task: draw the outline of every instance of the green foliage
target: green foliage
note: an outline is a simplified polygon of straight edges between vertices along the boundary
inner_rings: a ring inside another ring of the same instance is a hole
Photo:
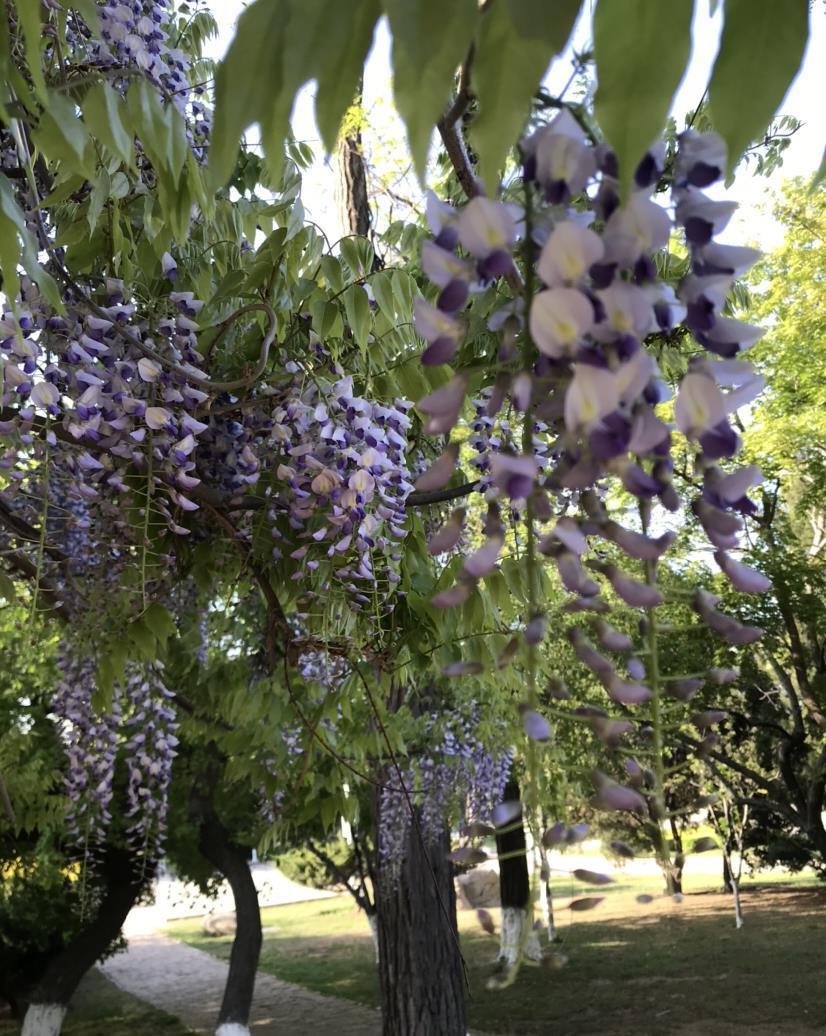
[[[282,169],[284,139],[289,135],[289,120],[295,94],[305,82],[316,77],[320,83],[317,109],[325,143],[330,148],[341,120],[353,98],[379,12],[377,0],[363,0],[355,11],[332,0],[312,0],[301,4],[295,0],[258,0],[243,12],[232,44],[216,75],[216,113],[210,153],[210,168],[215,185],[224,185],[233,170],[241,132],[254,122],[259,122],[272,176],[277,180]]]
[[[709,88],[709,102],[715,127],[727,143],[729,168],[733,169],[743,151],[767,126],[784,96],[801,63],[808,35],[809,3],[805,0],[787,0],[782,5],[772,0],[726,0],[723,33]]]
[[[663,129],[673,96],[681,80],[689,58],[692,0],[664,0],[653,4],[643,0],[599,0],[594,17],[594,47],[599,85],[594,102],[595,115],[607,140],[617,155],[622,183],[627,190],[639,161]]]
[[[124,107],[121,99],[107,83],[99,83],[90,88],[84,100],[84,120],[90,131],[101,144],[126,165],[131,167],[134,163],[133,140],[122,121],[121,113]]]
[[[442,0],[385,0],[385,8],[393,35],[394,90],[397,107],[406,124],[411,153],[419,177],[423,178],[432,130],[449,100],[455,71],[467,54],[469,40],[473,38],[478,10],[477,0],[454,0],[448,5]]]
[[[329,867],[306,845],[291,848],[277,854],[275,860],[276,865],[288,879],[305,886],[321,889],[340,884],[342,879],[340,873],[332,873]],[[329,857],[340,872],[348,876],[354,874],[355,860],[352,848],[342,836],[326,839],[320,846],[325,855]]]
[[[564,48],[580,7],[580,0],[559,0],[551,4],[537,0],[510,0],[507,4],[495,3],[480,21],[473,63],[473,82],[480,110],[471,125],[471,138],[480,158],[481,177],[490,193],[495,193],[499,174],[509,150],[524,126],[533,96],[552,58]]]
[[[36,854],[14,860],[0,876],[0,997],[16,1004],[23,997],[27,988],[39,977],[46,963],[65,946],[68,941],[81,930],[84,913],[94,906],[95,885],[83,887],[76,872],[71,874],[69,861],[61,854],[42,846]]]
[[[323,60],[318,61],[315,74],[317,79],[315,109],[317,122],[325,147],[329,150],[333,149],[341,121],[356,94],[364,62],[372,41],[374,26],[381,13],[380,0],[365,0],[357,4],[343,4],[333,1],[325,6],[321,37],[329,39],[331,45],[326,49]],[[307,6],[302,4],[302,16]]]
[[[563,48],[579,12],[581,0],[511,0],[483,5],[467,0],[446,4],[437,0],[357,0],[344,6],[333,0],[256,0],[242,13],[233,45],[218,69],[216,115],[209,162],[215,184],[223,185],[231,176],[242,131],[258,121],[272,176],[280,176],[283,141],[289,137],[289,116],[297,90],[308,80],[317,80],[316,114],[325,147],[331,149],[343,117],[354,97],[377,18],[386,13],[393,37],[393,70],[396,105],[405,123],[415,168],[422,178],[433,128],[449,104],[457,70],[475,47],[464,74],[476,108],[469,132],[485,184],[493,192],[497,175],[527,116],[531,96],[536,92],[552,57]],[[668,110],[689,58],[692,0],[666,0],[662,2],[599,0],[594,14],[594,42],[598,88],[595,106],[599,124],[618,155],[625,185],[640,158],[663,128]],[[795,0],[790,8],[765,0],[754,6],[746,0],[728,0],[723,41],[710,92],[715,118],[728,142],[731,169],[770,120],[798,67],[807,36],[805,0]]]
[[[821,506],[826,485],[826,388],[822,374],[826,361],[826,316],[823,304],[822,272],[826,265],[826,186],[810,190],[802,180],[789,182],[773,205],[773,217],[785,230],[784,242],[757,266],[749,281],[753,299],[750,317],[768,329],[764,339],[751,351],[759,370],[766,376],[769,387],[755,411],[746,436],[746,447],[768,471],[788,478],[787,486],[799,479],[798,493],[803,512],[811,505]]]

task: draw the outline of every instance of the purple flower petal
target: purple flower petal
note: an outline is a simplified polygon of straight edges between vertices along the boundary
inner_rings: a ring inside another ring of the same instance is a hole
[[[442,675],[449,677],[455,677],[477,675],[483,672],[483,667],[480,662],[466,661],[457,661],[442,668]]]
[[[593,801],[594,805],[600,808],[612,811],[624,811],[645,814],[647,810],[647,804],[645,798],[637,791],[614,781],[598,771],[595,771],[593,778],[596,791]]]
[[[598,639],[601,647],[606,650],[616,652],[623,652],[632,650],[633,646],[633,642],[630,637],[620,632],[604,620],[600,618],[595,623]]]
[[[501,802],[492,809],[490,819],[495,828],[499,828],[511,825],[521,817],[522,813],[521,801],[515,800]]]
[[[741,562],[734,560],[722,550],[714,552],[715,560],[732,585],[738,590],[745,593],[762,593],[768,591],[771,587],[771,580],[755,569]]]
[[[471,586],[464,583],[460,583],[435,595],[430,602],[434,607],[447,609],[459,606],[464,603],[469,598],[471,591]]]
[[[431,537],[427,544],[427,551],[430,556],[437,556],[453,549],[458,543],[462,533],[466,511],[462,508],[457,508],[452,514],[449,520]]]
[[[637,705],[642,704],[650,700],[652,696],[650,689],[639,683],[630,683],[619,678],[615,673],[610,678],[606,683],[606,691],[613,700],[625,705]]]
[[[416,491],[430,491],[443,488],[450,480],[455,470],[459,452],[459,445],[451,442],[440,457],[421,475],[416,479],[415,486]]]
[[[553,848],[554,846],[562,844],[566,841],[567,833],[567,828],[565,824],[561,822],[557,822],[544,832],[542,839],[542,844],[547,849]]]
[[[472,578],[477,579],[489,574],[496,566],[505,540],[502,536],[491,536],[474,552],[466,560],[464,566],[464,572]]]
[[[551,729],[549,724],[545,718],[532,709],[522,706],[520,710],[525,731],[528,737],[532,740],[540,742],[546,742],[550,740],[551,736]]]
[[[612,566],[607,566],[605,572],[614,590],[621,599],[631,607],[648,608],[653,608],[661,604],[664,599],[659,590],[655,587],[634,579]]]
[[[578,881],[589,884],[602,886],[615,883],[615,879],[608,875],[582,868],[578,868],[573,870],[572,874]]]
[[[572,900],[569,904],[569,909],[576,912],[584,912],[595,908],[604,901],[604,897],[583,897]]]
[[[428,435],[447,434],[453,428],[457,421],[464,401],[467,384],[467,379],[465,375],[459,374],[453,377],[450,382],[426,396],[418,404],[418,409],[429,417],[425,430]]]
[[[517,456],[509,454],[497,453],[490,456],[491,470],[494,484],[512,499],[523,499],[529,496],[533,490],[538,467],[535,457],[524,455]]]

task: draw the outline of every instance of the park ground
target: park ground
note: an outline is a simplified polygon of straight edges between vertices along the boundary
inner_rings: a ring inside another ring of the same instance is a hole
[[[606,889],[578,885],[560,876],[555,888],[560,953],[568,959],[561,969],[524,967],[512,988],[494,992],[485,988],[497,947],[496,938],[481,932],[474,911],[460,911],[461,942],[469,980],[469,1021],[475,1032],[529,1036],[739,1036],[809,1036],[826,1032],[826,985],[812,962],[820,959],[826,936],[826,887],[812,878],[774,874],[745,882],[743,895],[744,927],[735,930],[731,898],[716,891],[706,875],[689,876],[682,903],[660,895],[647,905],[636,902],[637,894],[654,892],[649,878],[627,875]],[[332,898],[263,909],[261,918],[265,929],[260,971],[311,990],[377,1007],[378,983],[369,928],[347,894]],[[97,972],[86,980],[64,1028],[65,1036],[182,1036],[189,1031],[183,1024],[118,989]],[[166,933],[217,958],[228,959],[232,938],[204,936],[201,918],[171,923]],[[568,902],[584,895],[605,895],[602,903],[587,913],[570,911]],[[12,1023],[0,1021],[0,1036],[17,1032]],[[498,926],[498,910],[490,910]]]
[[[636,902],[636,894],[652,891],[648,880],[630,877],[605,890],[560,881],[556,893],[561,952],[569,958],[562,970],[524,967],[511,989],[490,992],[485,985],[497,947],[496,939],[481,931],[473,911],[460,911],[459,921],[470,986],[469,1021],[474,1030],[500,1034],[549,1034],[553,1036],[662,1036],[668,1032],[682,1036],[799,1036],[826,1031],[826,983],[812,971],[812,961],[820,959],[826,936],[826,888],[806,879],[790,882],[747,883],[743,895],[744,927],[735,930],[731,897],[691,883],[681,904],[661,895],[645,906]],[[366,923],[346,895],[335,899],[264,909],[262,918],[266,929],[260,970],[315,990],[377,1007],[379,992],[372,946]],[[199,921],[181,921],[170,927],[170,934],[212,954],[228,958],[231,939],[203,937]],[[571,898],[605,894],[604,902],[589,913],[573,913],[566,907]],[[498,910],[490,911],[498,925]]]

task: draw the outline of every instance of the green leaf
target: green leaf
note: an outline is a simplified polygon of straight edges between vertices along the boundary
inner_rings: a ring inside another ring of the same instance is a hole
[[[729,172],[733,169],[747,146],[762,134],[781,102],[801,63],[808,35],[808,0],[787,0],[783,4],[773,0],[726,0],[722,37],[709,88],[709,107],[714,127],[727,143]]]
[[[40,100],[47,104],[48,98],[47,85],[43,74],[41,54],[41,43],[43,36],[40,14],[40,4],[27,0],[15,0],[15,5],[20,26],[22,29],[25,43],[27,64],[36,93]]]
[[[371,278],[370,283],[374,297],[380,310],[388,319],[391,323],[395,321],[395,301],[391,279],[388,273],[381,271]]]
[[[90,196],[87,212],[87,220],[89,225],[90,233],[94,232],[109,195],[111,180],[105,169],[100,169],[96,178],[94,186]]]
[[[127,110],[120,97],[106,82],[92,87],[83,99],[82,106],[85,121],[90,131],[110,152],[118,157],[128,166],[133,166],[134,159],[133,140],[131,135],[123,124],[121,114]]]
[[[621,182],[625,190],[629,186],[638,163],[663,129],[672,99],[681,80],[689,58],[692,0],[599,0],[594,17],[593,33],[598,85],[594,106],[596,118],[618,159]]]
[[[494,194],[498,184],[498,177],[510,148],[521,132],[529,113],[532,99],[552,58],[564,48],[580,7],[580,0],[508,0],[507,5],[500,2],[490,5],[481,19],[473,65],[473,86],[479,105],[479,113],[471,125],[471,139],[479,155],[480,173],[489,193]]]
[[[311,305],[311,312],[313,327],[319,337],[323,341],[328,338],[341,338],[343,331],[343,324],[338,306],[334,302],[319,300]]]
[[[397,303],[397,313],[401,319],[409,320],[412,312],[413,301],[418,293],[416,283],[409,274],[403,271],[394,271],[392,278],[393,293]]]
[[[88,147],[89,138],[86,126],[78,116],[76,106],[60,94],[54,94],[50,97],[48,109],[43,112],[37,128],[33,133],[34,138],[48,160],[61,159],[74,171],[85,175],[87,179],[93,179],[95,172],[95,166]]]
[[[365,271],[362,270],[360,253],[355,238],[349,236],[344,238],[340,241],[339,246],[342,258],[352,273],[354,277],[361,277]]]
[[[142,620],[155,636],[159,642],[163,642],[177,635],[177,628],[174,620],[168,609],[155,601],[147,607],[141,616]]]
[[[157,653],[157,645],[155,636],[147,623],[142,619],[138,619],[130,623],[128,630],[128,636],[137,649],[141,657],[148,661],[155,660]]]
[[[393,36],[393,61],[394,93],[397,107],[406,125],[410,149],[418,176],[423,179],[432,130],[449,102],[456,71],[466,56],[474,36],[478,7],[476,0],[383,0]]]
[[[329,288],[333,292],[340,292],[343,288],[343,277],[341,265],[337,259],[330,255],[324,255],[320,261],[320,271]]]
[[[14,602],[17,598],[16,591],[13,580],[4,572],[0,569],[0,596],[9,602]]]
[[[367,346],[370,327],[370,308],[366,293],[360,285],[352,285],[347,288],[342,297],[348,324],[353,334],[353,338],[360,349],[364,350]]]
[[[335,2],[330,7],[324,33],[334,45],[326,49],[324,62],[318,64],[316,72],[317,84],[315,106],[317,124],[325,147],[332,151],[343,116],[356,95],[364,63],[371,44],[375,24],[381,12],[379,0],[359,0],[358,4]]]
[[[122,172],[118,171],[111,177],[110,194],[110,199],[117,201],[127,196],[130,189],[129,181],[126,175]]]
[[[230,177],[234,167],[242,134],[248,126],[261,118],[267,90],[273,97],[280,89],[280,74],[288,7],[287,3],[270,0],[258,0],[246,8],[239,17],[234,39],[224,59],[218,65],[215,77],[216,102],[209,158],[209,168],[215,186],[223,186]]]
[[[0,269],[2,269],[4,293],[10,298],[14,298],[17,292],[17,266],[20,259],[20,235],[26,230],[23,215],[16,203],[13,189],[7,178],[0,173]]]

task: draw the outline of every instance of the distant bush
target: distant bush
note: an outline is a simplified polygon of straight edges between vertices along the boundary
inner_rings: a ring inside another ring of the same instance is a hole
[[[36,862],[20,860],[7,864],[0,882],[0,996],[8,1002],[16,1013],[20,1012],[26,992],[39,978],[46,965],[81,929],[95,913],[99,900],[99,891],[93,874],[78,876],[77,871],[60,855],[41,855]],[[118,940],[107,949],[107,956],[122,946],[124,941]]]
[[[341,883],[341,876],[334,873],[318,856],[305,846],[299,846],[276,855],[275,863],[284,875],[297,883],[314,888],[328,888]],[[319,847],[334,863],[341,872],[348,877],[354,873],[354,855],[351,847],[341,836],[319,842]]]

